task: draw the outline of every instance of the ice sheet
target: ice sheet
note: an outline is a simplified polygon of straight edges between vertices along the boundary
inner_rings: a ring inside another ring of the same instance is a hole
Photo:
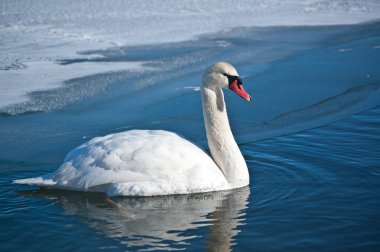
[[[305,1],[287,0],[254,1],[248,0],[219,0],[203,1],[199,0],[187,1],[174,0],[154,1],[127,1],[117,0],[107,1],[101,0],[91,1],[87,0],[81,1],[68,0],[60,1],[36,0],[32,1],[4,0],[0,2],[0,86],[1,90],[0,107],[24,101],[29,92],[54,88],[62,85],[63,81],[75,77],[121,69],[126,66],[122,64],[106,64],[94,63],[90,66],[84,63],[76,64],[72,67],[57,64],[56,62],[63,59],[76,59],[80,51],[126,45],[151,44],[186,40],[195,38],[202,34],[228,30],[242,26],[300,25],[337,24],[350,24],[380,18],[380,2],[375,0],[358,1],[354,0],[309,0]]]
[[[142,68],[140,63],[128,62],[86,62],[78,64],[64,65],[60,65],[50,61],[38,61],[25,63],[25,68],[21,69],[10,69],[1,73],[2,79],[1,88],[6,91],[0,93],[0,107],[16,103],[24,102],[28,99],[27,92],[46,90],[59,87],[65,80],[77,78],[98,73],[123,71],[125,70]]]

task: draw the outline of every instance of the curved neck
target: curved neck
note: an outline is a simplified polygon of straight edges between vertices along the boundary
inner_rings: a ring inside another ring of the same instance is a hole
[[[201,88],[202,98],[203,112],[208,143],[213,160],[222,171],[232,188],[241,187],[249,184],[249,176],[246,163],[232,134],[229,123],[222,90],[218,87],[209,87],[205,82]]]

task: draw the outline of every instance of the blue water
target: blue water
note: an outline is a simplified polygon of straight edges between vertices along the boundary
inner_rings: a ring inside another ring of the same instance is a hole
[[[1,109],[0,126],[0,251],[92,251],[99,249],[115,251],[136,250],[171,250],[175,249],[224,251],[380,251],[380,245],[380,99],[380,22],[347,26],[241,28],[231,31],[206,35],[196,40],[170,44],[113,48],[97,51],[80,52],[85,56],[100,54],[104,57],[90,57],[95,61],[144,61],[148,69],[143,71],[116,72],[69,80],[59,89],[32,93],[30,101]],[[101,194],[47,190],[12,184],[14,179],[38,176],[56,169],[68,151],[92,137],[135,128],[164,129],[174,131],[207,149],[199,93],[195,87],[199,86],[200,76],[205,67],[219,60],[225,60],[235,65],[243,79],[247,91],[253,96],[254,103],[247,103],[230,92],[225,92],[231,124],[249,168],[252,185],[237,190],[202,194],[140,198],[119,197],[110,199]],[[84,56],[82,60],[62,60],[59,64],[80,64],[89,58]]]

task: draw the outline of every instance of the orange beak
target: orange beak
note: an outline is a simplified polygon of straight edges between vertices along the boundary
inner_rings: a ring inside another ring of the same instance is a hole
[[[252,97],[245,91],[241,83],[238,83],[238,80],[234,80],[229,86],[229,90],[230,89],[244,99],[250,102],[251,100],[252,102]]]

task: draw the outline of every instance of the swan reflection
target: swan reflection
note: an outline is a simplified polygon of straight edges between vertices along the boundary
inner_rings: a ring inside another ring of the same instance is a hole
[[[245,187],[234,190],[187,195],[176,195],[153,197],[121,197],[107,198],[104,194],[72,192],[42,189],[33,191],[23,191],[22,193],[57,201],[63,208],[65,214],[78,216],[82,217],[89,226],[104,233],[108,237],[117,240],[128,249],[153,250],[164,250],[183,249],[191,245],[191,239],[203,236],[207,239],[207,250],[216,251],[230,251],[234,237],[239,231],[238,227],[244,223],[249,193],[249,188]]]

